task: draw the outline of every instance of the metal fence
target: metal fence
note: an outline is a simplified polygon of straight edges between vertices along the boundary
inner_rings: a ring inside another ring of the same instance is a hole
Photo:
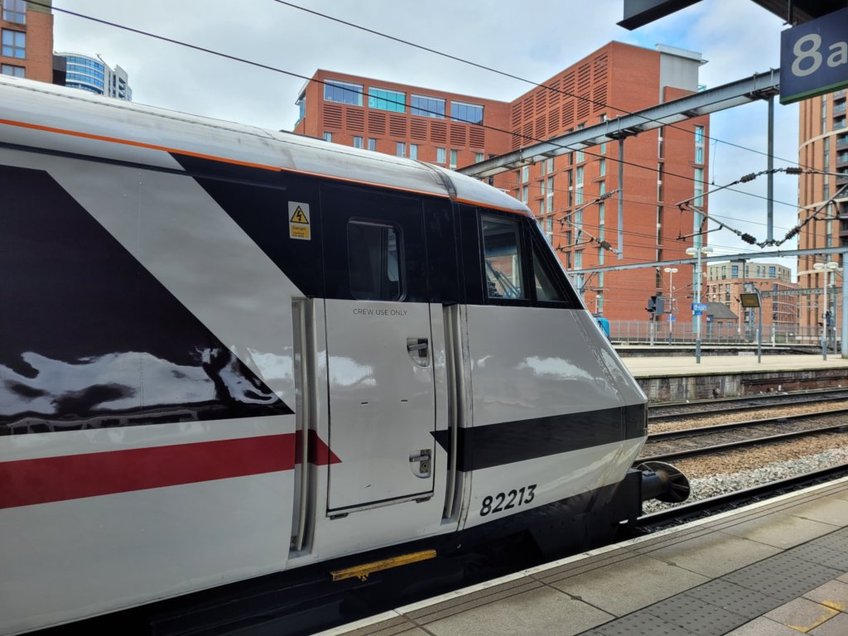
[[[695,323],[678,321],[672,322],[653,322],[647,321],[610,321],[610,336],[613,341],[623,343],[644,343],[652,341],[656,343],[674,343],[679,344],[694,343],[696,339]],[[773,345],[815,345],[821,342],[821,327],[782,324],[764,325],[761,341],[764,346]],[[718,344],[757,344],[757,326],[749,326],[748,329],[738,327],[735,323],[715,323],[701,322],[701,343]],[[837,333],[831,328],[829,336],[831,343],[835,342]]]

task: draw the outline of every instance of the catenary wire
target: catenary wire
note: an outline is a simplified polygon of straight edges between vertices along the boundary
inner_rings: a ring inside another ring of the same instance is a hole
[[[327,85],[327,83],[295,72],[208,48],[108,20],[85,14],[34,0],[28,0],[33,4],[62,13],[128,32],[147,37],[215,56],[304,80],[304,81]],[[475,124],[483,128],[506,134],[518,136],[534,143],[551,142],[520,133],[482,124]],[[660,172],[655,168],[624,160],[611,159],[617,163],[648,171],[656,174]],[[582,149],[575,149],[564,145],[554,144],[564,150],[572,151],[580,150],[586,155],[599,158],[605,156]],[[766,196],[729,188],[729,190],[750,197],[768,200]],[[672,176],[693,182],[697,181],[691,176],[665,172],[666,177]],[[394,100],[380,98],[390,103],[402,104]],[[460,118],[449,118],[466,123],[471,123]],[[365,96],[363,91],[350,91]],[[779,202],[785,205],[792,205],[784,202]]]
[[[578,95],[565,90],[544,84],[448,53],[370,28],[312,9],[284,0],[271,0],[276,3],[380,37],[436,55],[537,87],[595,105],[610,109],[627,115],[636,115],[636,113],[587,97]],[[750,152],[768,157],[768,153],[711,136],[704,136],[708,140],[718,142]],[[663,124],[658,120],[642,116],[645,121],[662,124],[664,126],[694,135],[694,131],[671,124]],[[797,162],[772,155],[775,159],[793,165],[803,166]]]

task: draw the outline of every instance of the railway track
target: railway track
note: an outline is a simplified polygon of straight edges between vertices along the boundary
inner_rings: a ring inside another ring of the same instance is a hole
[[[746,412],[769,408],[843,401],[848,400],[848,388],[839,388],[810,391],[787,393],[772,393],[741,398],[729,398],[682,403],[654,404],[650,405],[648,418],[650,423],[667,421],[683,417],[687,419],[710,416]]]
[[[671,508],[643,515],[637,519],[635,526],[637,533],[647,534],[678,525],[731,510],[763,500],[848,476],[848,463],[838,465],[780,480],[708,498],[677,505]]]
[[[807,436],[848,432],[848,423],[844,417],[848,412],[848,407],[810,413],[683,429],[650,434],[638,462],[657,461],[671,462],[684,458],[779,442]]]

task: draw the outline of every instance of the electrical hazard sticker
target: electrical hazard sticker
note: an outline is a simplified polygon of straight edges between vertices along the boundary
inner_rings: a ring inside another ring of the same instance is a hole
[[[289,228],[289,234],[291,239],[311,240],[311,233],[309,204],[296,202],[288,202]]]

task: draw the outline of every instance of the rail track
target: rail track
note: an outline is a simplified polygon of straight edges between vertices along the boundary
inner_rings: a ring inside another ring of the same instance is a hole
[[[740,398],[729,398],[682,403],[652,404],[649,409],[649,423],[660,422],[683,417],[688,419],[692,418],[744,412],[768,408],[841,401],[848,400],[848,388],[837,388],[799,392],[785,393],[771,393]]]
[[[848,476],[848,464],[842,464],[796,476],[709,498],[681,504],[664,510],[644,515],[638,518],[635,525],[636,533],[646,534],[724,512],[791,492]]]
[[[809,413],[691,428],[650,434],[638,462],[655,461],[671,462],[678,459],[780,442],[792,439],[817,435],[848,432],[848,407]]]

